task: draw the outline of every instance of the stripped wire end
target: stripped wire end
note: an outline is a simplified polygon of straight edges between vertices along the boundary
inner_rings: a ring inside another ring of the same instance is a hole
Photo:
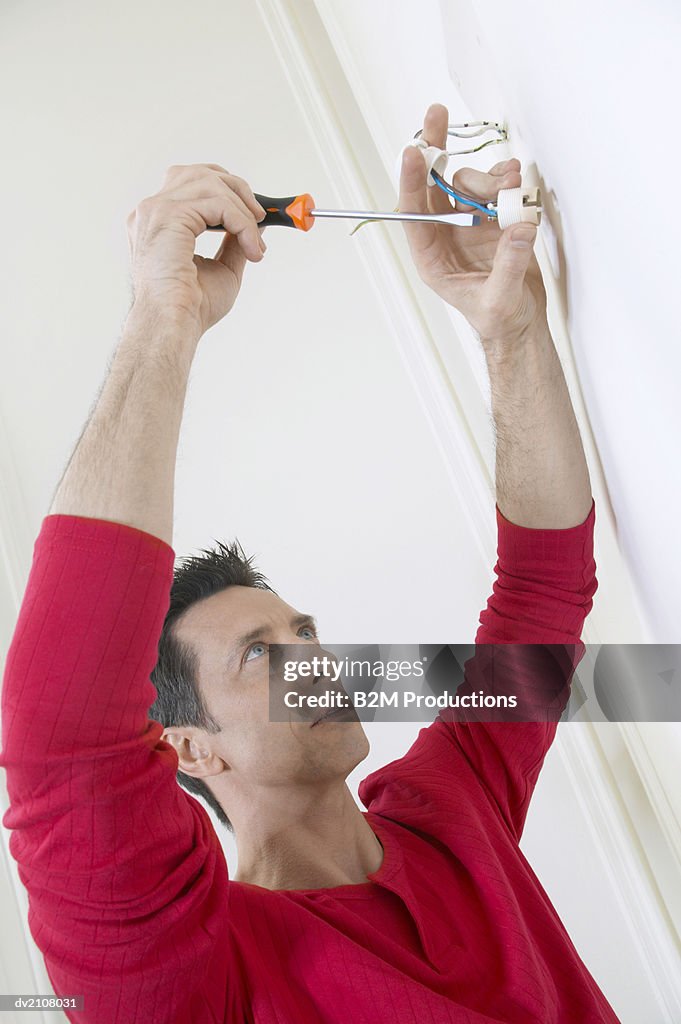
[[[363,220],[358,223],[349,234],[349,237],[351,237],[362,227],[368,224],[375,223],[381,223],[377,220],[370,220],[366,219],[368,220]],[[399,206],[396,206],[392,212],[397,213],[399,212]]]

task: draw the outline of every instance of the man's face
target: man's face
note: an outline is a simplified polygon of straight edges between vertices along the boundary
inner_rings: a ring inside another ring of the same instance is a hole
[[[310,645],[312,654],[321,652],[313,617],[300,613],[271,592],[250,587],[233,586],[190,607],[175,627],[176,639],[188,643],[198,653],[197,684],[207,708],[222,730],[216,734],[202,732],[197,744],[219,757],[234,775],[230,777],[246,792],[256,787],[319,783],[346,777],[369,752],[368,740],[359,721],[326,720],[313,724],[316,714],[291,711],[291,721],[270,721],[269,650],[271,644],[297,644],[299,656],[301,645]]]

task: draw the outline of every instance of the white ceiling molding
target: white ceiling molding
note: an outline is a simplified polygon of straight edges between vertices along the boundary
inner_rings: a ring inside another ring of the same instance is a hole
[[[668,908],[676,933],[681,955],[681,793],[678,783],[678,769],[681,752],[681,722],[630,722],[621,724],[620,728],[624,744],[645,792],[645,806],[652,810],[660,833],[654,846],[645,835],[639,834],[663,891],[671,896]],[[681,970],[678,977],[681,984]],[[650,832],[650,824],[645,832]]]
[[[636,813],[637,805],[649,808],[640,775],[623,740],[622,727],[612,723],[574,722],[558,730],[556,744],[572,783],[572,789],[583,810],[605,870],[617,895],[624,918],[628,920],[632,939],[638,947],[642,965],[650,979],[658,1001],[659,1016],[655,1017],[656,1024],[676,1024],[681,1018],[681,983],[679,935],[670,916],[665,893],[678,890],[681,877],[677,864],[663,880],[659,873],[659,862],[653,865],[649,856],[651,834],[648,828],[645,843],[641,841],[637,825],[643,819],[641,813]]]

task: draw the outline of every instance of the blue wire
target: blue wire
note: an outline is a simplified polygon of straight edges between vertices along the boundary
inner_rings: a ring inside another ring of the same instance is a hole
[[[494,217],[498,216],[497,212],[479,204],[473,200],[471,200],[456,193],[447,185],[442,177],[436,172],[431,171],[431,174],[437,186],[450,196],[466,204],[474,207],[490,216]]]

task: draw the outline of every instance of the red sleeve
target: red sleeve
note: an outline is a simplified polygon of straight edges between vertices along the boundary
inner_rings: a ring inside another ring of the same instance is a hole
[[[157,645],[168,604],[174,561],[173,549],[154,536],[119,523],[66,515],[46,516],[35,545],[31,571],[5,667],[2,696],[2,765],[6,768],[10,806],[2,821],[12,832],[9,845],[29,896],[29,925],[57,994],[85,994],[86,1013],[71,1019],[99,1022],[143,1020],[173,1019],[173,1002],[188,997],[182,976],[200,980],[212,943],[208,919],[226,909],[218,906],[217,880],[227,879],[224,858],[205,810],[176,783],[177,754],[161,740],[162,726],[147,717],[157,693],[149,677],[157,657]]]
[[[593,546],[596,503],[592,500],[591,510],[582,524],[568,529],[532,529],[515,525],[505,518],[497,507],[498,559],[494,569],[496,576],[492,595],[480,617],[480,627],[476,636],[476,643],[509,643],[572,644],[579,640],[585,618],[591,609],[597,585]]]
[[[532,701],[533,692],[537,694],[536,706],[545,708],[547,695],[556,694],[553,721],[465,721],[443,713],[435,727],[446,730],[449,738],[466,758],[515,836],[520,839],[533,790],[548,750],[555,737],[558,718],[568,699],[571,677],[585,650],[579,637],[597,587],[593,551],[595,508],[594,501],[585,522],[570,529],[531,529],[515,525],[505,518],[497,507],[498,553],[493,591],[481,616],[476,639],[476,655],[466,663],[464,685],[458,692],[481,690],[489,692],[491,679],[495,693],[519,691],[524,701]],[[513,649],[495,645],[524,645]]]

